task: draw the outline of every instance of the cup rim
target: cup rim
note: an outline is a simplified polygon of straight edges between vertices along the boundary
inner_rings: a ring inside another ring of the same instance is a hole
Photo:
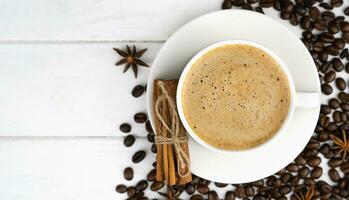
[[[282,131],[283,133],[291,121],[295,108],[295,94],[296,96],[295,84],[286,64],[282,60],[279,56],[276,55],[273,51],[266,47],[257,43],[247,40],[235,39],[237,40],[227,40],[216,42],[204,48],[195,54],[189,61],[185,66],[180,76],[178,83],[176,94],[176,101],[178,113],[181,121],[184,127],[191,137],[197,142],[204,147],[212,151],[224,154],[228,154],[231,155],[245,153],[250,153],[263,150],[266,148],[271,148],[270,144],[275,140],[282,136]],[[253,147],[247,149],[237,150],[221,149],[210,144],[201,139],[190,126],[183,112],[182,99],[181,99],[184,81],[186,76],[195,62],[208,52],[216,48],[221,47],[227,45],[233,45],[238,44],[249,45],[264,51],[274,59],[279,65],[286,76],[289,84],[290,92],[290,101],[289,110],[287,115],[282,125],[279,129],[273,136],[263,143]]]

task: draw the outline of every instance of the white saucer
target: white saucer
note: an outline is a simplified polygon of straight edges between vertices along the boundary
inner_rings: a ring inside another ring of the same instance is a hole
[[[199,51],[213,43],[224,40],[237,39],[247,40],[258,43],[267,47],[277,54],[288,66],[295,83],[297,91],[308,91],[320,93],[320,86],[318,78],[318,74],[312,58],[303,44],[294,34],[285,27],[267,16],[254,12],[242,10],[223,10],[198,17],[185,25],[172,35],[163,46],[155,59],[151,69],[148,81],[147,105],[149,115],[152,125],[154,125],[152,107],[152,101],[153,81],[156,79],[178,79],[184,67],[191,57]],[[192,173],[209,180],[225,183],[238,183],[249,182],[266,177],[273,174],[288,164],[300,153],[307,143],[311,136],[316,125],[319,113],[320,107],[315,108],[296,108],[293,118],[284,134],[288,139],[285,143],[280,143],[275,151],[265,153],[258,157],[234,156],[217,153],[209,150],[200,145],[190,138],[189,143]]]

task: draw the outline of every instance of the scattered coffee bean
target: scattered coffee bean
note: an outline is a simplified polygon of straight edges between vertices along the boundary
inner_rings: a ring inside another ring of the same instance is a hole
[[[147,139],[150,143],[154,143],[155,141],[155,134],[154,133],[151,133],[147,134]]]
[[[157,170],[153,169],[147,174],[147,180],[151,182],[154,182],[156,179],[156,171]]]
[[[298,172],[299,176],[303,178],[307,177],[310,172],[309,168],[307,167],[302,167]]]
[[[340,106],[340,102],[335,98],[331,98],[328,102],[328,104],[331,108],[335,110],[339,108]]]
[[[336,78],[336,73],[333,71],[329,71],[331,72],[326,73],[324,77],[324,81],[327,83],[329,83],[335,80]]]
[[[153,191],[157,191],[161,189],[165,185],[163,181],[156,181],[152,183],[150,187],[151,190]]]
[[[268,199],[265,195],[261,194],[258,194],[254,196],[253,199],[254,200],[267,200]]]
[[[335,23],[330,23],[328,29],[330,33],[335,34],[339,32],[340,31],[340,27]]]
[[[150,121],[147,121],[145,125],[146,129],[148,133],[154,133],[154,132],[151,125]]]
[[[349,111],[349,104],[347,103],[341,103],[341,105],[340,106],[343,111]]]
[[[274,176],[269,176],[271,177],[268,177],[266,182],[267,186],[273,186],[274,182],[278,179]]]
[[[301,155],[298,155],[296,159],[295,158],[295,162],[299,165],[306,165],[307,163],[306,159]]]
[[[327,132],[323,131],[321,132],[320,132],[319,136],[319,140],[320,142],[324,142],[328,140],[329,138],[329,134]],[[320,151],[323,155],[325,153],[321,152],[325,150],[324,146],[325,148],[326,144],[325,144],[320,147]]]
[[[208,200],[219,200],[219,199],[218,195],[216,191],[209,191],[208,194]]]
[[[332,122],[328,124],[330,125],[327,126],[327,130],[330,131],[336,131],[338,127],[336,123]]]
[[[321,177],[323,171],[321,167],[315,167],[311,172],[311,176],[312,178],[317,179]]]
[[[319,157],[316,157],[312,158],[310,161],[309,159],[308,165],[312,167],[316,167],[319,166],[320,162],[321,164],[321,158]]]
[[[342,113],[341,111],[340,116],[342,122],[346,122],[347,120],[347,116],[348,118],[347,113],[343,112]]]
[[[299,176],[296,176],[292,177],[290,181],[291,185],[291,186],[296,187],[294,186],[298,185],[299,181],[300,181],[300,177]]]
[[[284,174],[280,177],[280,178],[283,183],[287,183],[291,181],[289,180],[293,177],[291,173],[286,173]]]
[[[121,184],[120,184],[116,186],[116,191],[119,193],[125,193],[127,191],[127,187],[125,185]]]
[[[331,5],[334,7],[339,7],[343,4],[343,0],[330,0]]]
[[[252,185],[249,185],[245,186],[245,192],[248,197],[254,196],[255,192],[253,186]]]
[[[340,56],[341,59],[343,59],[349,55],[349,51],[348,48],[344,48],[346,49],[343,49],[339,56]],[[344,69],[347,71],[347,68]]]
[[[337,170],[333,168],[331,168],[328,172],[329,176],[332,181],[337,182],[340,178],[340,176]]]
[[[349,161],[346,162],[341,164],[340,167],[341,171],[346,174],[348,174],[349,172]]]
[[[148,182],[146,180],[143,180],[139,181],[136,185],[136,189],[139,191],[144,191],[148,186]]]
[[[291,187],[289,185],[285,185],[280,188],[280,193],[283,195],[285,195],[291,192]]]
[[[243,186],[237,186],[235,189],[235,195],[240,198],[246,197],[246,195],[245,190]]]
[[[185,190],[187,194],[190,194],[188,195],[194,194],[196,189],[195,188],[192,184],[189,183],[185,185]]]
[[[157,146],[154,144],[152,144],[151,149],[152,154],[153,153],[157,153]]]
[[[126,167],[124,170],[123,174],[125,179],[128,180],[132,180],[134,175],[133,169],[130,167]]]
[[[224,200],[235,200],[235,193],[232,191],[228,191],[225,193],[225,197]]]
[[[333,45],[339,50],[344,49],[345,45],[345,41],[342,39],[338,38],[334,40]]]
[[[334,122],[338,123],[341,122],[341,113],[339,111],[335,111],[332,113],[332,117],[334,121]]]
[[[223,188],[227,186],[228,184],[216,182],[214,184],[218,187]]]
[[[133,135],[129,135],[125,137],[123,142],[126,147],[129,147],[133,145],[135,141],[135,137]]]
[[[119,127],[120,131],[125,133],[129,133],[131,130],[131,126],[130,125],[126,123],[122,123]]]
[[[259,2],[259,6],[263,8],[269,8],[273,6],[273,0],[260,0]]]
[[[222,9],[228,9],[232,8],[233,4],[232,5],[232,0],[224,0],[223,4],[222,5]]]
[[[142,161],[145,157],[146,156],[146,152],[142,150],[139,150],[141,151],[137,151],[132,157],[132,161],[135,163],[138,163]]]
[[[340,59],[336,58],[334,58],[330,61],[332,62],[333,69],[338,72],[342,71],[344,68],[344,66]]]
[[[128,187],[127,189],[127,193],[128,197],[133,197],[136,193],[136,188],[134,187]]]
[[[334,7],[329,4],[325,2],[323,2],[318,5],[323,8],[328,10],[332,10],[333,8]]]
[[[210,191],[209,190],[208,186],[203,184],[199,184],[197,188],[197,191],[200,193],[205,195],[206,194]]]
[[[297,164],[292,163],[290,164],[285,168],[289,171],[292,172],[297,172],[299,168]]]
[[[199,184],[200,178],[201,177],[193,176],[191,183],[193,186],[197,186]]]
[[[192,196],[191,195],[190,200],[204,200],[204,197],[202,195],[196,194]]]
[[[328,53],[330,55],[335,56],[339,55],[339,50],[334,46],[331,45],[327,46],[324,48],[327,54]]]
[[[327,95],[330,95],[333,91],[332,87],[328,84],[322,84],[321,87],[322,92]]]
[[[141,96],[144,92],[145,90],[144,86],[140,85],[138,85],[134,87],[131,93],[132,95],[132,96],[136,97],[136,98]]]
[[[349,7],[346,7],[344,10],[344,14],[347,16],[349,16]]]
[[[140,123],[145,123],[147,121],[147,117],[145,113],[138,113],[134,115],[134,118],[135,122]]]

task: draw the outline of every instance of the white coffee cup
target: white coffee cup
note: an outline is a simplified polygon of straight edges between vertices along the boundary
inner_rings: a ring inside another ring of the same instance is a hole
[[[259,44],[250,41],[244,40],[228,40],[215,43],[205,48],[196,54],[187,64],[181,74],[178,85],[176,98],[178,111],[181,121],[187,131],[194,140],[206,148],[216,152],[232,154],[242,152],[248,152],[257,151],[261,148],[272,143],[271,141],[278,137],[282,137],[283,133],[287,128],[292,118],[294,111],[296,107],[318,107],[320,103],[320,94],[315,92],[306,92],[296,91],[294,82],[292,77],[285,63],[273,52],[269,49]],[[200,58],[208,52],[216,48],[226,45],[231,45],[236,44],[249,45],[262,50],[271,56],[279,65],[287,77],[289,85],[290,91],[290,104],[288,113],[280,129],[276,132],[272,138],[262,144],[255,147],[244,150],[231,150],[221,149],[214,146],[202,140],[191,128],[185,116],[183,111],[182,100],[183,84],[185,80],[187,75],[194,63]]]

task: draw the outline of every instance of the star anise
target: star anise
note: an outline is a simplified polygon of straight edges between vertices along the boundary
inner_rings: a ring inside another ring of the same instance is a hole
[[[331,140],[332,138],[333,143],[337,145],[338,146],[333,147],[333,149],[339,149],[338,153],[340,154],[343,153],[342,159],[345,159],[346,157],[349,152],[349,141],[347,140],[345,131],[343,129],[342,135],[343,133],[343,139],[341,139],[334,135],[330,135]]]
[[[131,51],[131,49],[127,44],[126,49],[126,51],[116,48],[113,48],[119,55],[123,57],[122,59],[118,61],[115,65],[117,66],[120,65],[125,64],[124,73],[131,67],[132,67],[132,69],[136,78],[137,78],[138,70],[138,66],[150,67],[147,64],[141,60],[140,61],[140,57],[148,50],[146,49],[144,49],[137,51],[135,45],[133,45],[133,49]]]
[[[159,194],[160,195],[165,198],[169,200],[182,200],[179,197],[183,191],[183,189],[175,189],[174,187],[168,186],[167,187],[167,193],[158,192]]]
[[[299,192],[301,193],[297,194],[296,195],[297,200],[312,200],[315,192],[315,188],[314,185],[311,185],[307,192],[306,191],[306,195],[304,197],[303,193]]]

